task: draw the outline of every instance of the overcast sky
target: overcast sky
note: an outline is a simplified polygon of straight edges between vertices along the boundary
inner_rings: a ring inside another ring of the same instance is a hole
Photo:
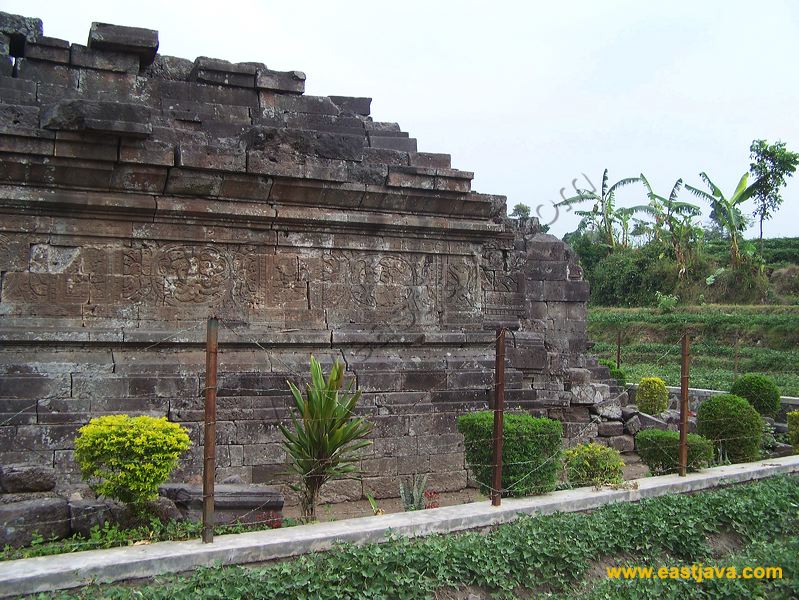
[[[799,1],[724,1],[448,2],[424,1],[380,2],[224,1],[206,2],[150,1],[0,0],[3,11],[43,18],[45,35],[85,43],[92,20],[159,30],[161,53],[193,59],[201,55],[236,61],[258,61],[278,70],[301,70],[307,73],[306,94],[370,96],[374,120],[395,121],[419,141],[419,150],[451,153],[454,167],[475,172],[473,190],[506,195],[510,207],[519,202],[541,208],[542,221],[552,220],[562,187],[569,195],[574,177],[584,186],[583,172],[598,187],[605,167],[612,181],[644,172],[660,194],[667,195],[677,177],[699,186],[698,172],[704,171],[729,195],[749,165],[749,145],[754,138],[780,139],[799,152],[799,82],[795,67],[799,51]],[[765,227],[766,237],[799,235],[799,174],[785,188],[783,209]],[[551,230],[558,235],[574,229],[578,218],[562,212]],[[621,204],[646,203],[641,187],[627,188],[619,198]]]

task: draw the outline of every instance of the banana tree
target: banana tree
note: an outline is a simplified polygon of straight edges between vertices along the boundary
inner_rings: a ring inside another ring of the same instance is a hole
[[[730,256],[731,266],[736,267],[741,263],[741,257],[739,243],[740,235],[747,226],[746,220],[740,206],[757,192],[759,180],[747,186],[749,173],[745,173],[741,178],[733,194],[728,199],[721,191],[703,171],[699,176],[710,190],[710,193],[686,184],[686,189],[698,197],[708,202],[712,208],[711,217],[729,234],[730,244]]]
[[[630,239],[630,228],[633,215],[640,210],[640,207],[621,207],[615,210],[615,221],[620,225],[620,236],[618,241],[622,248],[626,248],[629,247]]]
[[[342,392],[344,366],[337,360],[326,381],[318,361],[312,355],[310,360],[311,382],[307,387],[305,398],[293,383],[288,382],[299,418],[291,413],[291,429],[281,424],[279,428],[284,437],[283,445],[291,459],[290,469],[300,477],[300,484],[294,488],[299,492],[303,517],[308,521],[315,520],[320,489],[329,479],[358,471],[359,456],[357,451],[372,443],[364,438],[371,430],[372,425],[362,418],[353,416],[353,411],[362,392],[351,392],[351,384]]]
[[[615,204],[615,193],[620,188],[638,181],[639,177],[621,179],[612,185],[608,185],[608,170],[604,169],[601,188],[599,192],[579,188],[576,196],[561,201],[557,206],[570,206],[584,202],[594,202],[591,212],[583,212],[577,214],[591,215],[593,220],[597,227],[602,241],[612,248],[616,247],[617,243],[614,224],[620,221],[623,216],[618,214]]]
[[[694,204],[678,201],[677,197],[683,186],[683,179],[677,179],[668,197],[656,194],[645,176],[641,173],[640,178],[646,189],[650,202],[648,206],[638,208],[649,215],[654,219],[654,234],[656,239],[670,245],[678,264],[680,280],[684,277],[688,266],[694,256],[696,247],[700,241],[702,230],[693,220],[701,215],[701,209]]]

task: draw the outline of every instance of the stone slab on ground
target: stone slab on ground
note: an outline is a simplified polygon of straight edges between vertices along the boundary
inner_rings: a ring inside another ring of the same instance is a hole
[[[252,522],[264,519],[264,513],[283,510],[284,496],[277,487],[253,484],[216,484],[214,491],[214,504],[217,523]],[[203,486],[198,484],[164,484],[158,489],[161,495],[173,501],[183,515],[190,520],[200,521],[203,503]]]
[[[583,511],[618,502],[633,502],[642,499],[677,493],[688,493],[719,486],[756,480],[781,474],[799,473],[799,455],[758,462],[717,467],[682,477],[670,475],[637,479],[637,489],[599,490],[589,487],[518,499],[505,499],[500,507],[492,507],[489,502],[484,502],[375,517],[370,517],[217,537],[211,545],[198,540],[160,543],[10,561],[0,564],[0,598],[77,587],[91,583],[119,581],[187,571],[201,566],[242,564],[266,561],[330,548],[336,542],[364,543],[385,541],[390,536],[419,536],[485,527],[513,521],[521,514],[542,514]]]

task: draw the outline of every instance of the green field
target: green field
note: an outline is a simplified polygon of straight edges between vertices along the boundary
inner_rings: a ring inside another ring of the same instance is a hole
[[[727,390],[735,379],[737,358],[737,375],[748,373],[764,373],[773,378],[785,396],[799,396],[799,306],[743,306],[707,305],[680,308],[664,314],[655,309],[590,308],[588,318],[590,339],[596,342],[592,351],[601,358],[614,359],[618,332],[622,334],[621,361],[629,382],[634,383],[644,376],[658,376],[674,387],[680,384],[680,336],[687,331],[692,341],[690,387]]]

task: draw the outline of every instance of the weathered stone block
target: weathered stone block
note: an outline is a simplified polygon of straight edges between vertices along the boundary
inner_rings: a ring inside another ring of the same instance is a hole
[[[68,41],[44,36],[39,36],[36,40],[25,44],[25,58],[62,64],[68,64],[70,61],[70,46]]]
[[[17,58],[15,65],[15,73],[18,78],[37,82],[40,86],[57,86],[63,96],[64,88],[77,89],[77,72],[66,65],[43,61],[34,60],[27,58]]]
[[[417,140],[413,138],[397,136],[393,136],[377,135],[370,131],[368,137],[370,146],[374,148],[399,151],[404,152],[417,152]],[[400,181],[401,177],[397,180]]]
[[[649,429],[653,428],[665,430],[668,429],[668,424],[664,421],[656,417],[649,415],[645,413],[639,413],[638,416],[641,425],[641,429]]]
[[[88,48],[138,55],[141,67],[145,67],[153,63],[159,46],[157,31],[141,28],[129,27],[93,22],[89,33]]]
[[[451,155],[447,154],[422,152],[414,152],[409,155],[409,161],[411,166],[415,166],[427,168],[442,169],[447,169],[451,168]]]
[[[601,437],[622,436],[625,428],[623,422],[613,421],[598,423],[598,435]]]
[[[23,35],[26,41],[33,42],[43,36],[43,24],[41,19],[21,16],[0,11],[0,32],[11,35]]]
[[[430,471],[434,473],[449,472],[461,470],[465,468],[464,452],[455,452],[430,455]]]
[[[214,491],[214,506],[217,523],[244,522],[253,522],[258,520],[258,516],[269,511],[281,511],[284,503],[283,495],[275,487],[257,485],[216,484]],[[159,489],[159,494],[172,501],[180,512],[187,518],[193,520],[199,520],[203,504],[203,485],[183,484],[164,484]]]
[[[391,457],[382,457],[380,458],[365,459],[361,461],[361,469],[365,475],[369,476],[380,475],[396,475],[398,467],[397,458]]]
[[[71,392],[69,375],[15,375],[5,374],[0,376],[0,398],[30,398],[36,400],[48,398],[69,397]]]
[[[392,456],[401,457],[414,456],[419,455],[417,437],[406,436],[398,438],[375,438],[369,448],[376,457],[383,457]]]
[[[55,487],[56,481],[54,469],[38,465],[16,464],[7,464],[0,466],[0,490],[7,493],[43,492],[50,491]]]
[[[641,422],[639,417],[637,414],[632,416],[624,421],[624,433],[634,436],[641,430]]]
[[[226,148],[219,146],[204,145],[200,146],[180,144],[177,149],[176,156],[176,166],[218,171],[245,171],[247,166],[246,155],[244,148]]]
[[[0,504],[0,545],[10,545],[14,547],[19,547],[29,544],[35,532],[47,539],[53,538],[58,539],[68,536],[70,532],[70,520],[68,502],[60,498],[43,498],[4,504]]]
[[[622,418],[621,406],[618,398],[614,398],[593,405],[591,411],[605,419],[614,420],[621,420]]]
[[[603,399],[601,392],[595,389],[593,385],[589,384],[581,384],[572,386],[572,403],[580,405],[592,405],[602,401]]]
[[[429,472],[430,468],[430,456],[407,456],[405,457],[397,457],[397,475],[420,474]]]
[[[444,473],[431,473],[428,478],[428,489],[437,492],[452,492],[464,489],[467,485],[467,473],[465,469],[459,471]]]
[[[76,99],[74,100],[63,100],[44,109],[41,120],[43,128],[64,131],[83,131],[93,133],[107,133],[132,138],[144,138],[152,134],[151,113],[149,108],[138,104],[106,101]],[[115,149],[106,159],[117,160],[117,154]],[[114,149],[118,144],[114,143]]]
[[[155,193],[163,193],[166,183],[168,171],[163,167],[151,167],[140,165],[133,166],[127,165],[122,165],[114,168],[111,181],[111,187],[116,190]]]
[[[243,445],[243,466],[274,463],[283,463],[286,459],[286,453],[284,448],[279,444],[256,444],[252,445]]]
[[[454,433],[450,434],[446,434],[427,436],[418,436],[418,455],[431,455],[431,457],[442,454],[450,454],[464,451],[464,437],[459,433]]]
[[[69,502],[70,526],[72,533],[88,537],[94,527],[103,527],[106,522],[110,522],[111,514],[111,510],[108,504],[102,500],[71,499]]]
[[[165,191],[169,194],[196,196],[218,196],[221,190],[223,181],[223,175],[210,172],[206,173],[199,171],[192,171],[184,169],[174,168],[169,170]]]
[[[70,62],[73,66],[79,67],[125,73],[138,73],[139,69],[139,61],[137,56],[129,54],[93,49],[87,47],[79,44],[72,44],[70,48]]]
[[[370,112],[371,98],[359,97],[335,96],[330,96],[331,101],[338,106],[342,112],[350,112],[358,115],[369,116]]]
[[[389,476],[387,477],[364,477],[362,481],[363,487],[363,495],[370,494],[376,499],[382,499],[386,498],[397,497],[399,493],[399,479],[395,476]]]
[[[608,437],[601,437],[597,439],[597,442],[608,446],[617,450],[622,453],[634,451],[634,437],[627,435],[618,435],[620,436]]]
[[[320,494],[320,503],[335,503],[361,500],[363,496],[363,482],[359,479],[333,479],[325,484],[322,488]]]
[[[259,89],[285,93],[303,94],[305,90],[305,82],[306,78],[305,73],[298,71],[281,72],[264,69],[260,69],[256,76],[255,87]]]
[[[259,69],[258,65],[251,63],[233,63],[223,60],[204,57],[199,57],[195,59],[193,68],[189,75],[190,80],[219,85],[250,88],[255,87],[256,73]]]

